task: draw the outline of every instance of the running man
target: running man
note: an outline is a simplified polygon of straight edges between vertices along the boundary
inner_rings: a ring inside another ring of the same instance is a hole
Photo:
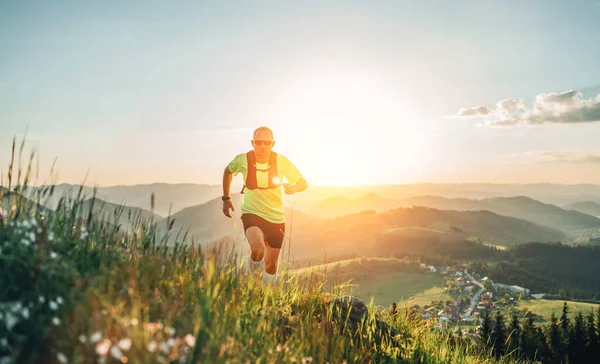
[[[282,189],[287,194],[292,194],[303,191],[309,186],[307,182],[292,162],[282,155],[271,150],[275,144],[272,130],[262,125],[254,131],[252,143],[253,149],[248,152],[239,154],[225,168],[223,176],[223,212],[227,217],[232,218],[230,210],[234,211],[234,207],[230,197],[231,178],[241,172],[244,178],[243,201],[241,206],[243,227],[250,247],[250,265],[253,272],[260,272],[264,261],[264,279],[270,281],[276,279],[278,259],[283,242],[285,230],[285,221],[282,194]],[[289,183],[281,183],[284,176]]]

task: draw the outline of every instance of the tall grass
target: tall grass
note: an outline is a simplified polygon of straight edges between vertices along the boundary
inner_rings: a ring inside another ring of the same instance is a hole
[[[342,321],[334,315],[334,298],[347,293],[342,284],[331,295],[323,292],[324,281],[317,275],[298,275],[284,269],[277,284],[266,284],[245,270],[245,262],[224,244],[200,245],[166,244],[153,221],[136,216],[126,231],[118,227],[119,216],[109,222],[93,212],[93,205],[83,212],[81,188],[75,197],[63,196],[55,210],[44,208],[44,199],[53,194],[53,186],[28,188],[33,154],[25,171],[18,165],[16,182],[13,174],[15,141],[5,188],[0,188],[0,356],[0,362],[37,363],[133,363],[194,362],[257,363],[366,363],[370,362],[471,363],[490,362],[467,341],[458,344],[451,336],[436,331],[409,310],[377,310],[370,303],[368,313],[356,332],[345,329]],[[382,320],[398,331],[397,337],[383,337],[377,329]]]

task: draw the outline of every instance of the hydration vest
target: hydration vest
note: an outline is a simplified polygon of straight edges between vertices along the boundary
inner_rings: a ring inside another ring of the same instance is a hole
[[[277,153],[271,151],[268,164],[268,171],[269,174],[268,179],[269,183],[269,187],[258,187],[257,182],[257,171],[261,171],[263,172],[267,170],[263,170],[257,169],[256,162],[256,157],[255,152],[256,151],[252,150],[246,153],[247,163],[247,171],[245,183],[240,193],[243,194],[245,189],[247,188],[251,190],[259,189],[261,190],[272,189],[280,187],[282,183],[278,180],[277,157]]]

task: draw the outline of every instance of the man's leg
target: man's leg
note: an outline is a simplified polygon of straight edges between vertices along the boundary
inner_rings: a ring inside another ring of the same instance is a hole
[[[273,275],[277,273],[279,256],[281,249],[272,247],[267,242],[266,246],[265,255],[265,271],[269,274]]]
[[[263,264],[263,260],[265,256],[265,241],[264,234],[261,229],[257,226],[250,226],[246,231],[246,235],[250,248],[250,259],[251,257],[250,266],[252,271],[255,272],[262,269]]]

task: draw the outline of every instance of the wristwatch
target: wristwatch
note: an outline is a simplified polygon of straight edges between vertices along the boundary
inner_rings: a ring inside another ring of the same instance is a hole
[[[230,196],[222,196],[222,201],[225,201],[230,200]]]

